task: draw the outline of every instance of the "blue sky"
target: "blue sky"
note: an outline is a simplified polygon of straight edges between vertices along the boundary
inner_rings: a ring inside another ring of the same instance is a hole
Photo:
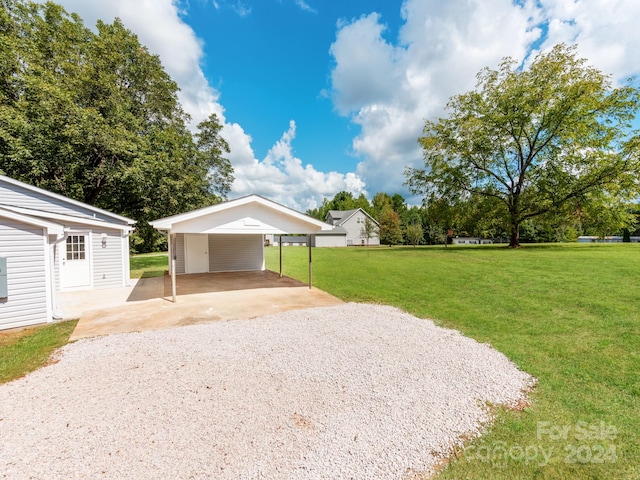
[[[207,44],[203,65],[204,74],[221,94],[220,100],[224,105],[227,119],[232,122],[239,122],[252,137],[255,154],[260,158],[264,157],[292,120],[296,121],[297,131],[294,151],[308,163],[344,173],[356,169],[357,159],[351,155],[351,141],[357,130],[346,117],[336,114],[328,94],[331,89],[330,75],[332,63],[329,47],[335,39],[337,21],[341,19],[351,20],[370,10],[373,2],[358,0],[324,3],[316,9],[310,6],[304,7],[292,0],[249,2],[241,4],[246,10],[242,10],[237,2],[218,0],[215,7],[212,1],[192,1],[182,17]],[[397,29],[400,18],[400,1],[377,2],[390,27],[394,23]]]
[[[404,194],[411,203],[416,203],[403,186],[405,166],[421,166],[422,155],[417,143],[425,119],[442,115],[448,97],[474,88],[476,73],[485,66],[494,67],[507,55],[522,61],[560,42],[577,43],[579,53],[619,83],[640,70],[640,28],[640,3],[627,0],[144,0],[58,0],[70,12],[77,12],[91,28],[98,18],[108,22],[118,16],[152,52],[159,55],[167,71],[181,87],[180,100],[195,125],[211,113],[217,113],[224,125],[222,133],[229,143],[236,178],[231,198],[254,192],[303,211],[342,190],[371,197],[378,191]]]

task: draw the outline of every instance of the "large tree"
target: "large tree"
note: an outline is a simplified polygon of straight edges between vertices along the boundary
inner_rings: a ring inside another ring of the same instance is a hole
[[[631,123],[640,105],[638,91],[629,85],[613,89],[611,79],[576,56],[576,48],[560,44],[547,53],[538,54],[528,68],[523,68],[511,58],[504,59],[497,70],[486,68],[479,73],[476,90],[452,97],[448,105],[449,117],[425,122],[424,135],[419,140],[424,152],[425,169],[406,169],[407,183],[413,192],[432,198],[459,199],[477,195],[497,199],[509,228],[511,248],[519,246],[519,227],[522,222],[535,217],[560,211],[568,206],[592,201],[594,192],[612,192],[621,202],[631,198],[638,193],[638,135],[631,131]]]
[[[150,53],[117,18],[111,25],[98,20],[95,33],[85,27],[81,19],[53,3],[39,4],[23,0],[0,0],[0,161],[0,173],[35,185],[133,218],[138,221],[138,237],[135,242],[142,251],[152,249],[157,236],[145,221],[218,202],[228,193],[233,179],[231,163],[223,156],[230,150],[220,134],[221,127],[215,114],[200,124],[195,135],[186,127],[189,119],[178,102],[178,86],[165,71],[158,57]]]

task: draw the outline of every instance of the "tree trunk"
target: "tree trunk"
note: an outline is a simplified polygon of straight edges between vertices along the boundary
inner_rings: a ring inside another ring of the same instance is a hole
[[[516,221],[512,219],[511,225],[510,240],[509,248],[516,248],[520,247],[519,238],[519,222]]]

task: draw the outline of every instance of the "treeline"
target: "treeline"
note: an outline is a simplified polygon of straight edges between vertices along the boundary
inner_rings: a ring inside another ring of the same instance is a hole
[[[508,242],[510,222],[498,212],[499,206],[495,201],[479,195],[453,203],[440,199],[433,198],[423,206],[408,206],[404,197],[399,194],[376,193],[371,202],[362,194],[356,198],[349,192],[341,191],[331,199],[325,199],[318,208],[307,210],[307,214],[324,221],[329,210],[347,210],[362,208],[379,222],[381,243],[387,245],[446,244],[455,236],[469,236]],[[640,203],[624,212],[624,216],[630,216],[636,220],[630,228],[621,228],[618,208],[608,209],[604,206],[599,209],[582,210],[576,207],[572,212],[538,217],[524,221],[520,227],[520,238],[526,243],[559,242],[572,242],[582,235],[592,235],[602,237],[609,235],[621,235],[626,238],[632,235],[640,235]]]
[[[21,0],[0,0],[0,162],[0,173],[40,187],[135,219],[139,224],[131,243],[136,251],[152,251],[163,240],[146,222],[153,219],[216,203],[226,196],[233,180],[232,166],[224,156],[230,149],[220,134],[221,125],[214,114],[200,124],[195,134],[187,128],[189,118],[177,100],[178,86],[165,71],[158,57],[150,53],[118,19],[110,24],[98,21],[95,33],[83,25],[79,16],[67,13],[62,7],[53,3],[39,4]]]

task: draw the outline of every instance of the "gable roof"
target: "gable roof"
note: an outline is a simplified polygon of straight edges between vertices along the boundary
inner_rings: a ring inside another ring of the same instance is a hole
[[[379,226],[378,222],[370,215],[366,211],[361,208],[346,210],[345,211],[335,210],[330,210],[325,218],[330,216],[334,219],[339,220],[333,224],[336,226],[341,226],[345,223],[359,211],[365,215],[377,225]]]
[[[95,214],[99,214],[115,221],[129,225],[133,225],[136,221],[113,213],[88,204],[54,193],[17,180],[0,174],[0,182],[15,186],[44,197],[64,203],[72,207],[76,207],[93,212]],[[16,207],[18,206],[0,205],[3,207]]]
[[[94,219],[84,217],[48,212],[27,208],[4,205],[0,205],[0,208],[6,211],[10,211],[20,215],[34,219],[42,219],[49,220],[56,223],[61,228],[70,227],[74,224],[102,227],[110,229],[119,230],[126,232],[131,232],[134,228],[130,224],[114,223],[103,220],[98,218]]]
[[[317,232],[316,235],[324,235],[329,236],[333,235],[346,236],[348,232],[347,231],[347,230],[340,226],[333,226],[333,229],[329,231],[325,231]]]
[[[27,215],[23,215],[19,213],[0,207],[0,217],[5,218],[29,225],[40,227],[47,229],[47,234],[56,235],[61,235],[65,232],[63,226],[61,225]]]
[[[156,220],[150,222],[153,227],[159,230],[171,231],[175,233],[253,233],[257,234],[312,233],[325,230],[330,230],[333,226],[258,195],[254,194],[188,212]]]

